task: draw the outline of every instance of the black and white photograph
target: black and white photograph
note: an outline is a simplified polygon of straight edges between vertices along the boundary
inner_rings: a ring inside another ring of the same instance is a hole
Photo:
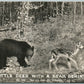
[[[60,1],[62,2],[56,1],[58,2],[53,1],[49,2],[50,1],[39,1],[35,2],[31,1],[25,1],[19,2],[13,1],[9,2],[7,1],[1,2],[0,0],[0,83],[84,83],[84,2],[66,2]]]

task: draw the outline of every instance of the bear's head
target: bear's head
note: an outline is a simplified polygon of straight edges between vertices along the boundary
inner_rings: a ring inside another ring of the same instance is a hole
[[[29,62],[32,57],[34,53],[34,46],[33,46],[29,48],[28,47],[26,54],[27,59]]]

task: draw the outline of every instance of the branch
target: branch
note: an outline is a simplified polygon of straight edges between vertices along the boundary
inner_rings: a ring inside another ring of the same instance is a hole
[[[0,32],[6,31],[5,32],[10,30],[8,29],[0,29]]]

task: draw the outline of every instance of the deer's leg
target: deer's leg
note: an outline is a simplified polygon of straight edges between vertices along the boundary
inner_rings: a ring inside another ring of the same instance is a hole
[[[53,64],[55,68],[55,70],[59,71],[58,70],[57,65],[54,61]]]
[[[71,72],[71,64],[72,63],[68,62],[68,67]]]
[[[51,62],[49,62],[49,70],[51,70]]]
[[[70,58],[69,58],[75,65],[76,70],[78,70],[78,66],[76,61],[74,59]]]
[[[67,58],[71,60],[69,61],[72,61],[75,65],[75,66],[78,71],[78,66],[76,61],[70,57],[68,56],[62,56]],[[68,63],[70,69],[71,64],[70,66],[70,63]]]
[[[52,62],[56,59],[50,59],[49,62],[49,67],[50,71],[52,67],[52,64],[51,66]]]
[[[60,55],[62,56],[58,56],[57,58],[53,63],[54,66],[56,70],[58,70],[57,65],[57,61],[58,61],[60,57],[71,58],[67,56],[69,55]],[[70,69],[71,66],[70,63],[68,63]]]
[[[60,57],[56,57],[58,58],[53,62],[53,64],[56,70],[58,70],[57,66],[57,62]]]
[[[49,61],[49,70],[51,70],[51,66],[52,60],[51,58]]]

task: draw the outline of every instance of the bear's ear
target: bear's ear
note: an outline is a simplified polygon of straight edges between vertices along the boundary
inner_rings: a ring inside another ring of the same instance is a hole
[[[34,50],[34,46],[32,46],[32,50]]]

